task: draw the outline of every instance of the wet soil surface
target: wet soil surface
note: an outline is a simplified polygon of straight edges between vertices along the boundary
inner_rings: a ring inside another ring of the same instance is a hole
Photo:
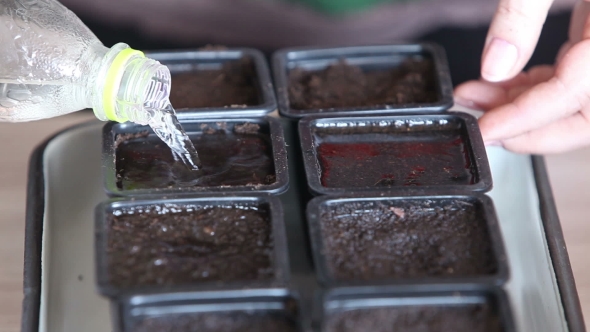
[[[190,170],[183,162],[175,160],[170,150],[165,143],[153,135],[140,137],[131,137],[126,140],[117,138],[116,155],[116,172],[118,188],[123,190],[177,188],[188,187],[260,186],[274,184],[276,180],[272,148],[269,136],[260,132],[257,124],[246,123],[234,126],[233,130],[229,130],[206,128],[203,132],[189,135],[199,155],[202,165],[199,171]]]
[[[341,136],[319,144],[316,151],[321,169],[321,183],[324,187],[341,188],[420,186],[445,185],[469,185],[475,183],[477,179],[477,174],[466,143],[459,131],[438,132],[414,134],[410,133],[391,133],[400,138],[399,142],[386,137],[382,133],[369,141],[358,141],[359,135]]]

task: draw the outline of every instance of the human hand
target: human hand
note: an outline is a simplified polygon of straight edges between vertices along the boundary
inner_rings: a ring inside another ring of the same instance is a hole
[[[537,66],[526,72],[521,72],[533,53],[552,0],[500,0],[500,4],[489,31],[482,59],[481,80],[464,83],[455,90],[456,102],[461,105],[485,111],[479,122],[483,137],[487,145],[500,145],[509,150],[521,153],[556,153],[575,149],[590,144],[590,20],[590,0],[579,1],[573,11],[568,42],[561,48],[555,66]]]

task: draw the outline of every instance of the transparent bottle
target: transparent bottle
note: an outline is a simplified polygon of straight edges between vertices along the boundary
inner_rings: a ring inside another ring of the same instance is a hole
[[[20,122],[53,117],[92,107],[97,118],[104,121],[133,122],[151,126],[159,137],[163,139],[172,149],[174,156],[198,169],[198,159],[194,147],[182,129],[169,102],[170,82],[170,73],[167,67],[122,43],[117,44],[110,48],[105,47],[77,16],[56,0],[0,0],[0,121]]]
[[[121,122],[130,121],[148,125],[149,115],[144,106],[152,104],[156,108],[167,102],[170,88],[170,73],[166,67],[121,43],[109,48],[105,47],[91,31],[70,11],[57,1],[51,0],[0,0],[0,77],[0,120],[13,122],[34,120],[52,117],[92,107],[97,118],[104,121],[109,120]]]

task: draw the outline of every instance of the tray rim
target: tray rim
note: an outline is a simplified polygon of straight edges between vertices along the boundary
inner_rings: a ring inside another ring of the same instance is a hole
[[[43,161],[46,147],[54,140],[67,132],[97,124],[94,120],[85,122],[68,127],[53,134],[39,144],[34,149],[30,156],[28,167],[27,180],[25,216],[25,242],[23,273],[23,294],[21,320],[21,332],[31,332],[39,330],[40,318],[41,292],[42,264],[42,245],[44,225],[43,224],[45,212],[45,182],[44,165]]]
[[[468,113],[450,111],[443,113],[419,114],[405,114],[401,115],[389,114],[376,114],[357,116],[309,116],[299,121],[298,130],[303,158],[304,168],[309,190],[316,196],[325,195],[332,195],[355,194],[376,193],[386,191],[392,195],[404,195],[408,193],[419,195],[431,195],[437,192],[462,191],[481,193],[486,193],[493,189],[493,182],[491,170],[485,147],[476,118]],[[314,136],[314,126],[318,123],[332,123],[340,121],[347,122],[359,121],[396,120],[407,120],[418,119],[423,120],[452,119],[457,118],[461,123],[461,129],[470,140],[470,144],[466,144],[478,173],[478,182],[471,184],[427,185],[419,187],[394,186],[387,188],[361,187],[329,187],[322,185],[320,177],[322,172]]]
[[[30,156],[28,167],[25,219],[25,241],[23,279],[23,294],[21,320],[21,332],[38,332],[40,319],[41,285],[41,268],[43,225],[45,206],[45,180],[43,159],[47,146],[54,140],[60,136],[71,131],[97,124],[94,120],[67,127],[50,136],[36,147]],[[556,274],[557,282],[569,332],[586,332],[585,325],[576,285],[564,237],[548,175],[544,156],[531,155],[535,181],[540,202],[540,209],[553,269]]]
[[[305,118],[309,116],[330,115],[350,116],[355,115],[385,113],[396,115],[422,113],[443,113],[453,105],[453,92],[451,75],[445,49],[434,43],[422,41],[423,42],[404,42],[357,46],[335,45],[327,47],[315,46],[307,46],[289,47],[276,50],[270,57],[270,66],[273,77],[278,110],[283,117],[295,120]],[[359,53],[364,54],[385,54],[389,53],[404,54],[428,54],[432,57],[435,69],[436,82],[441,85],[437,88],[441,94],[440,100],[430,103],[405,104],[390,108],[379,106],[348,107],[344,109],[330,108],[316,108],[308,110],[297,110],[291,107],[290,99],[288,91],[289,84],[288,75],[288,66],[290,62],[305,59],[305,54],[322,54],[336,59],[343,56]],[[298,54],[300,59],[292,59],[297,56]]]
[[[265,116],[275,111],[278,107],[275,90],[270,68],[265,56],[260,50],[248,47],[233,47],[222,50],[207,50],[195,48],[170,50],[159,49],[146,51],[146,56],[154,59],[167,66],[175,61],[181,61],[185,63],[196,64],[204,60],[217,60],[224,61],[231,60],[233,55],[240,59],[250,57],[253,61],[253,65],[257,76],[256,80],[260,85],[259,89],[261,100],[258,105],[254,105],[242,107],[190,107],[177,110],[177,116],[180,120],[195,119],[201,119],[207,117],[230,117],[253,116]]]
[[[128,292],[146,294],[159,290],[163,292],[173,292],[180,289],[199,291],[211,286],[211,290],[232,290],[250,287],[254,289],[260,288],[265,285],[264,289],[268,288],[272,289],[288,287],[291,274],[288,253],[287,236],[284,224],[284,213],[282,204],[278,197],[257,195],[245,196],[219,196],[195,197],[187,198],[154,196],[150,197],[125,198],[121,197],[105,200],[96,206],[94,225],[95,273],[98,294],[117,301]],[[256,280],[227,282],[220,286],[214,281],[193,283],[168,287],[159,285],[152,285],[140,287],[124,287],[113,285],[108,279],[108,256],[106,252],[106,241],[110,235],[106,219],[110,211],[119,208],[164,204],[188,205],[208,203],[215,206],[220,206],[231,201],[247,203],[258,205],[268,205],[268,211],[273,239],[273,252],[274,266],[272,267],[274,274],[272,278],[260,281]]]
[[[132,311],[137,308],[148,307],[157,308],[161,308],[195,304],[204,304],[208,303],[217,305],[231,303],[244,305],[250,303],[266,304],[280,302],[284,305],[282,309],[270,309],[292,314],[294,317],[299,316],[298,308],[293,309],[288,308],[288,302],[298,300],[298,294],[293,292],[286,288],[271,288],[267,291],[254,289],[244,291],[238,294],[230,290],[215,290],[202,292],[196,291],[181,294],[177,293],[163,293],[141,294],[123,297],[118,303],[112,305],[114,315],[113,322],[114,332],[125,332],[129,330],[128,322],[133,321],[133,316]],[[220,300],[214,297],[216,295],[222,295]],[[299,328],[301,325],[301,321],[297,322]],[[253,310],[260,310],[263,308],[257,308]],[[216,310],[213,312],[218,312],[222,310]],[[236,310],[234,308],[227,311]]]
[[[249,117],[243,116],[241,117],[205,117],[201,119],[180,119],[181,123],[191,125],[220,122],[234,123],[251,122],[263,123],[268,126],[268,136],[272,150],[272,159],[276,179],[274,183],[260,186],[244,185],[233,186],[226,188],[221,186],[203,187],[183,187],[140,189],[127,189],[119,188],[116,183],[116,157],[117,147],[115,142],[118,128],[123,127],[133,130],[144,128],[148,131],[150,135],[154,135],[153,130],[146,126],[136,124],[129,122],[124,123],[108,122],[102,127],[102,167],[103,187],[109,197],[128,197],[167,196],[207,196],[225,194],[240,194],[272,196],[277,196],[286,192],[291,184],[288,172],[288,160],[283,127],[279,120],[271,116]]]
[[[569,256],[550,181],[544,156],[536,155],[531,156],[534,176],[539,197],[541,217],[546,235],[549,252],[562,302],[563,307],[568,328],[571,332],[586,332],[586,328],[575,280]]]
[[[375,288],[383,288],[399,286],[435,285],[443,288],[447,287],[454,288],[465,285],[494,286],[503,287],[509,279],[511,272],[509,266],[503,237],[500,228],[493,199],[482,193],[474,193],[459,191],[449,191],[434,195],[417,195],[409,193],[394,195],[387,193],[352,195],[329,195],[317,196],[308,202],[306,212],[309,236],[311,243],[313,259],[319,284],[325,287],[336,288],[368,289]],[[475,201],[485,218],[485,224],[497,268],[494,273],[473,275],[474,276],[431,276],[412,278],[405,277],[401,278],[376,278],[358,281],[339,280],[330,273],[326,258],[322,253],[324,249],[324,237],[321,230],[321,212],[323,206],[334,204],[334,205],[352,202],[393,202],[407,200],[416,202],[423,201],[446,201],[454,199],[465,201]]]
[[[422,285],[414,285],[408,286],[392,285],[394,286],[376,287],[362,290],[354,293],[344,289],[334,289],[326,291],[321,295],[322,299],[322,317],[326,317],[338,312],[357,309],[372,308],[361,303],[366,299],[377,298],[391,301],[384,307],[395,307],[399,305],[391,303],[404,299],[421,299],[423,300],[437,298],[447,298],[446,306],[450,304],[448,298],[455,298],[459,303],[463,297],[474,297],[485,298],[495,304],[495,312],[503,324],[504,332],[516,332],[517,328],[514,317],[511,303],[510,302],[506,290],[488,285],[463,285],[451,290],[438,287],[434,290],[426,288]],[[338,305],[337,302],[352,302],[353,304],[349,306]],[[437,305],[445,306],[445,304],[437,303]],[[408,304],[402,304],[401,307],[408,306]],[[325,322],[322,318],[322,327]]]

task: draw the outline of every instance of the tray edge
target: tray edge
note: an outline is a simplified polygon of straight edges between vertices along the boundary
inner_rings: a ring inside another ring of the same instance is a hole
[[[45,209],[45,192],[44,155],[47,146],[56,138],[66,132],[80,128],[96,124],[96,121],[92,120],[67,127],[50,136],[34,148],[29,160],[27,178],[25,217],[25,228],[23,276],[23,294],[21,320],[21,332],[39,332],[41,297],[42,257],[43,224]]]
[[[552,263],[565,315],[567,325],[570,332],[586,332],[585,324],[580,302],[563,232],[560,221],[544,157],[540,156],[531,156],[534,176],[540,203],[539,207],[547,241],[548,248]]]

